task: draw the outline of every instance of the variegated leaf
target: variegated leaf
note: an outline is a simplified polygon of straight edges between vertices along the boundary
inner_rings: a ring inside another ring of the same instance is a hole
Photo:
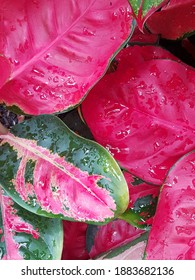
[[[104,148],[93,142],[80,137],[72,132],[56,117],[52,116],[43,115],[28,120],[21,124],[15,126],[11,131],[11,133],[1,136],[0,158],[1,176],[0,181],[2,185],[13,199],[23,207],[35,213],[51,217],[57,217],[65,219],[84,221],[103,222],[107,219],[114,218],[116,211],[116,215],[123,212],[126,208],[128,203],[128,189],[123,176],[117,164],[111,156]]]
[[[18,205],[8,196],[0,188],[0,259],[7,260],[20,260],[24,259],[28,260],[37,259],[41,260],[42,259],[48,260],[49,259],[60,259],[62,250],[63,238],[63,232],[62,227],[61,220],[57,219],[49,219],[44,217],[38,216],[22,208]]]

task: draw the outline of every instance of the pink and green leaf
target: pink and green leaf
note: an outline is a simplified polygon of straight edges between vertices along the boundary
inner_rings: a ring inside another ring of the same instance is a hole
[[[18,205],[8,196],[0,188],[0,259],[7,260],[42,260],[61,259],[62,248],[63,242],[63,233],[61,220],[57,219],[50,219],[33,214],[22,208]]]
[[[174,40],[182,38],[183,36],[187,36],[195,31],[195,9],[194,0],[170,0],[168,4],[159,11],[153,14],[146,22],[147,28],[154,34],[158,34],[167,39]]]
[[[91,91],[82,104],[82,114],[96,141],[108,149],[123,168],[145,181],[154,184],[162,185],[169,169],[181,156],[190,151],[195,147],[195,143],[194,139],[195,131],[194,111],[195,105],[194,95],[195,89],[195,73],[194,69],[183,63],[179,63],[177,59],[159,47],[149,46],[144,47],[134,46],[122,50],[116,57],[118,63],[116,72],[105,75]]]
[[[134,13],[134,15],[137,21],[137,24],[140,30],[143,31],[144,24],[147,19],[148,18],[160,8],[168,2],[168,0],[129,0],[129,2],[131,6]]]
[[[11,72],[7,81],[8,72],[1,79],[0,101],[3,102],[8,106],[17,107],[22,111],[30,115],[49,114],[69,110],[79,104],[90,89],[104,73],[109,63],[115,54],[130,37],[133,19],[130,6],[126,0],[114,0],[110,1],[96,0],[81,0],[76,2],[73,0],[32,1],[24,0],[9,0],[1,2],[0,18],[1,16],[0,40],[0,70],[7,64],[11,64]]]
[[[96,143],[78,136],[68,129],[66,125],[58,118],[54,116],[44,115],[35,117],[13,127],[10,133],[5,135],[1,135],[0,159],[1,175],[0,181],[3,187],[14,200],[23,207],[32,212],[49,217],[55,217],[77,221],[101,222],[105,222],[124,212],[127,207],[129,198],[128,193],[128,188],[120,168],[110,154],[102,147]]]
[[[117,220],[112,221],[106,225],[100,226],[92,225],[88,225],[86,237],[86,242],[88,251],[91,258],[95,258],[107,252],[107,253],[114,249],[122,246],[140,237],[145,231],[134,227],[126,222],[122,220],[117,219]]]
[[[101,255],[96,258],[98,260],[106,260],[104,259],[113,260],[140,260],[144,259],[144,254],[148,237],[148,233],[146,232],[145,232],[137,238],[130,242],[122,246],[116,248],[106,253]]]
[[[181,158],[171,169],[163,185],[158,202],[157,209],[149,236],[148,243],[146,249],[146,259],[151,260],[157,259],[160,260],[176,260],[180,259],[185,260],[193,260],[195,257],[195,238],[194,234],[195,230],[195,207],[194,203],[195,195],[195,151],[192,151]]]
[[[152,185],[147,183],[136,177],[127,172],[124,172],[124,175],[129,188],[130,199],[129,203],[128,208],[121,216],[120,214],[120,219],[122,219],[136,227],[144,229],[148,229],[152,224],[154,215],[156,210],[156,207],[160,190],[160,186],[156,185]]]

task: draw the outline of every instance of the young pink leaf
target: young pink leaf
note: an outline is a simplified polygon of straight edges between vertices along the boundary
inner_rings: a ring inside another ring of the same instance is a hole
[[[88,226],[86,238],[90,257],[95,258],[104,253],[124,245],[128,243],[141,236],[145,231],[140,229],[138,229],[129,224],[124,221],[120,220],[114,220],[106,225],[100,226],[90,225]]]
[[[175,161],[195,147],[194,137],[195,133],[195,125],[194,114],[195,102],[193,93],[195,92],[195,73],[194,69],[184,64],[173,60],[165,59],[170,57],[163,54],[159,59],[150,59],[151,55],[146,58],[142,53],[142,47],[136,47],[124,48],[116,58],[118,62],[117,70],[103,77],[99,82],[92,90],[82,104],[82,110],[83,116],[93,135],[96,141],[108,149],[121,166],[145,181],[161,185],[168,171]],[[158,53],[158,48],[148,46],[144,48],[156,50]]]
[[[154,13],[146,22],[147,27],[151,32],[155,34],[160,34],[164,38],[168,39],[175,40],[182,37],[186,34],[189,34],[195,31],[195,15],[194,17],[195,9],[194,0],[170,0],[168,4],[162,8],[159,12]]]
[[[162,188],[160,195],[156,213],[148,241],[146,252],[146,259],[173,260],[181,259],[190,260],[194,260],[195,256],[195,238],[194,234],[195,230],[195,218],[194,220],[195,212],[194,202],[195,196],[195,151],[193,151],[183,157],[173,166],[168,175]]]
[[[129,2],[131,6],[134,13],[134,15],[137,21],[137,24],[140,30],[143,31],[144,24],[147,19],[160,8],[168,2],[168,0],[129,0]]]
[[[100,78],[105,71],[111,58],[128,39],[131,32],[132,18],[130,6],[126,0],[114,0],[110,1],[96,0],[81,0],[76,2],[73,0],[30,1],[26,0],[8,0],[1,2],[0,54],[2,54],[10,61],[12,68],[11,75],[9,79],[0,90],[0,100],[4,102],[9,106],[17,106],[24,112],[28,114],[34,115],[59,112],[70,109],[80,103],[88,91]],[[0,58],[0,70],[3,66]]]

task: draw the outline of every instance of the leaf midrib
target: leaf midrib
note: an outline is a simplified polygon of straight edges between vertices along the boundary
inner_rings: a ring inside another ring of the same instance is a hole
[[[37,54],[35,55],[29,60],[20,67],[15,71],[12,72],[11,79],[13,79],[20,75],[24,70],[35,62],[45,53],[59,40],[67,33],[71,30],[73,26],[75,26],[80,19],[84,16],[95,2],[97,0],[93,0],[84,12],[72,23],[70,27],[61,34],[58,36],[57,36],[55,40],[54,40],[46,47]]]
[[[48,156],[44,155],[39,151],[38,151],[34,148],[31,147],[26,144],[22,143],[22,138],[17,137],[11,134],[6,134],[8,135],[1,135],[0,138],[1,138],[6,140],[7,139],[13,142],[17,145],[21,146],[22,148],[27,150],[39,157],[46,161],[47,161],[54,166],[59,169],[67,175],[73,180],[74,180],[78,183],[89,193],[97,199],[103,204],[107,206],[110,210],[110,207],[101,199],[88,187],[85,185],[77,178],[71,173],[64,168],[64,167],[50,159]],[[49,150],[45,148],[41,146],[42,149]],[[88,171],[83,171],[79,168],[79,170],[81,170],[82,172],[86,172]],[[25,139],[25,140],[30,141],[29,139]],[[98,176],[103,177],[102,175],[98,175]],[[69,164],[72,164],[68,162],[66,162]],[[77,167],[73,165],[76,168],[78,168],[78,167]],[[88,173],[88,176],[90,176]],[[98,184],[97,187],[99,187]]]

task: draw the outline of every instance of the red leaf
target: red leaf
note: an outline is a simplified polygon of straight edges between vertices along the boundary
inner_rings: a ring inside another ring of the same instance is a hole
[[[159,34],[164,38],[174,40],[179,38],[183,36],[187,33],[189,33],[194,32],[195,28],[195,15],[194,17],[195,9],[194,0],[170,0],[168,4],[161,9],[161,11],[154,13],[151,17],[150,16],[146,22],[147,27],[151,32],[155,34]]]
[[[194,95],[195,89],[195,71],[183,63],[179,63],[169,59],[169,55],[162,50],[161,59],[158,54],[154,56],[160,59],[151,59],[156,51],[158,53],[159,48],[149,46],[142,48],[137,46],[124,49],[116,58],[119,63],[116,71],[105,76],[101,80],[92,90],[88,96],[82,104],[82,111],[84,118],[97,142],[103,145],[110,151],[121,166],[145,181],[161,185],[165,178],[167,172],[177,159],[194,148],[195,144],[193,140],[195,131],[194,111],[195,105]],[[143,51],[148,49],[148,54]]]
[[[168,175],[163,186],[158,203],[157,210],[149,237],[146,253],[147,259],[168,259],[172,260],[181,259],[190,260],[195,259],[195,238],[194,234],[195,230],[195,208],[194,204],[195,194],[195,150],[182,158],[173,166]]]
[[[79,222],[63,221],[64,235],[64,242],[62,256],[62,260],[86,260],[90,258],[86,249],[86,236],[87,224]]]
[[[1,0],[0,16],[1,20],[0,39],[0,52],[10,61],[12,68],[12,72],[9,80],[2,88],[0,92],[0,100],[11,106],[16,106],[26,113],[34,115],[58,112],[70,109],[80,103],[87,92],[101,76],[105,71],[109,63],[111,57],[128,38],[130,34],[132,19],[130,6],[126,0],[114,0],[110,1],[96,0],[81,0],[76,2],[72,0],[31,1],[27,0]],[[4,62],[0,58],[0,69],[2,69]],[[5,78],[1,78],[1,84],[6,81],[7,75],[6,73]]]
[[[110,250],[121,246],[127,243],[132,241],[140,236],[144,231],[136,228],[122,220],[116,220],[111,222],[106,225],[97,227],[97,231],[93,241],[94,243],[89,254],[91,258],[94,258],[101,254]]]
[[[130,39],[129,44],[134,45],[132,44],[145,45],[151,44],[149,45],[154,45],[158,43],[159,37],[158,35],[149,33],[146,29],[144,32],[144,33],[140,31],[138,27],[136,26],[132,35]]]

